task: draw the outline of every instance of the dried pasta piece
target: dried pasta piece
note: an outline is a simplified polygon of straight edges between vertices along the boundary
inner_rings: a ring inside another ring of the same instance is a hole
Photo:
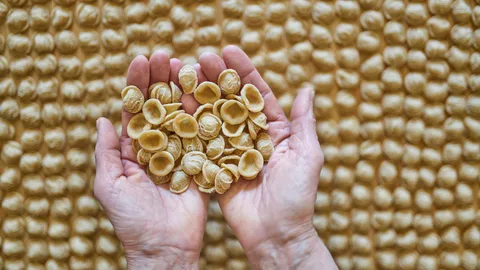
[[[206,154],[209,159],[214,160],[218,158],[222,155],[225,148],[225,141],[223,137],[219,136],[209,141],[206,147]]]
[[[131,85],[124,88],[121,93],[121,97],[123,102],[123,106],[127,112],[133,113],[137,113],[141,111],[144,104],[144,97],[142,92],[135,86]]]
[[[208,103],[206,104],[200,105],[197,109],[193,115],[194,118],[198,120],[201,115],[205,113],[212,113],[213,111],[213,105]]]
[[[228,138],[228,142],[234,147],[237,149],[245,151],[254,148],[254,143],[252,139],[248,133],[243,132],[243,133],[240,134],[240,136]]]
[[[145,118],[143,113],[139,113],[137,114],[131,118],[127,126],[127,133],[130,138],[134,139],[138,139],[141,133],[146,130],[150,130],[152,126]]]
[[[213,187],[216,175],[221,168],[213,162],[210,160],[206,160],[203,165],[202,168],[202,174],[204,182],[202,186],[202,187],[207,188]]]
[[[173,193],[179,194],[184,192],[189,188],[191,181],[191,177],[181,170],[174,172],[171,177],[171,180],[169,184],[169,190]]]
[[[164,122],[165,122],[175,119],[176,116],[182,113],[186,113],[185,112],[184,110],[178,110],[176,111],[175,111],[169,114],[167,114],[164,120]]]
[[[232,173],[228,170],[224,168],[222,168],[217,174],[215,178],[215,189],[218,194],[224,194],[230,187],[233,182],[233,177]]]
[[[220,167],[222,164],[231,164],[238,165],[240,161],[240,156],[232,155],[228,155],[220,158],[217,162],[217,163]]]
[[[227,169],[234,177],[234,182],[237,182],[239,180],[240,176],[239,170],[237,165],[233,164],[226,164],[224,163],[220,166],[223,168]]]
[[[173,157],[175,161],[181,156],[182,152],[182,140],[178,136],[173,134],[173,135],[168,136],[168,142],[165,151],[169,152]]]
[[[202,169],[203,163],[207,160],[207,156],[202,152],[196,151],[191,151],[193,152],[189,152],[184,155],[181,162],[181,166],[184,172],[190,175],[195,175],[200,173]]]
[[[174,132],[178,135],[183,138],[193,138],[197,136],[199,131],[199,127],[197,122],[194,117],[190,115],[185,113],[179,113],[175,118],[173,122],[173,126]]]
[[[248,115],[248,111],[246,107],[241,102],[234,100],[229,100],[224,103],[220,109],[220,111],[221,119],[226,122],[232,125],[237,125],[242,123],[247,119]]]
[[[163,104],[168,104],[172,102],[172,91],[167,83],[163,82],[159,82],[150,86],[148,91],[151,99],[157,99]]]
[[[193,138],[182,138],[183,149],[186,153],[190,152],[195,151],[203,152],[204,147],[199,137],[197,136]]]
[[[264,161],[262,154],[257,150],[253,149],[249,149],[251,150],[248,150],[242,155],[238,164],[239,172],[242,177],[247,180],[251,180],[255,178],[259,173],[262,169]]]
[[[205,178],[203,174],[198,174],[193,176],[193,180],[197,185],[200,189],[200,187],[205,189],[209,189],[213,187],[214,187],[214,185],[213,183],[209,183]]]
[[[182,105],[182,103],[178,102],[174,102],[176,103],[164,104],[163,106],[166,111],[166,113],[167,115],[172,113],[178,110]]]
[[[198,189],[199,191],[207,194],[211,194],[215,192],[215,187],[209,188],[198,187]]]
[[[215,84],[211,82],[207,81],[205,81],[200,84],[194,91],[194,96],[197,101],[201,104],[212,104],[219,100],[221,95],[220,88]]]
[[[236,94],[240,90],[241,84],[241,80],[238,74],[235,70],[231,69],[227,69],[220,73],[217,82],[223,95]]]
[[[264,101],[262,96],[258,88],[251,84],[245,84],[240,92],[241,92],[241,96],[245,104],[249,111],[254,112],[259,112],[263,110],[264,106]]]
[[[251,119],[247,119],[247,129],[249,133],[253,140],[256,140],[257,138],[258,133],[261,129],[258,125],[254,124],[252,120]]]
[[[156,153],[151,157],[151,158],[149,162],[149,169],[154,175],[161,176],[165,176],[169,174],[172,170],[174,167],[175,163],[174,159],[172,155],[166,151],[161,151]]]
[[[152,173],[151,172],[149,168],[147,168],[147,175],[150,179],[155,185],[159,185],[169,183],[172,176],[172,174],[171,173],[164,176],[158,176]]]
[[[263,132],[259,134],[258,135],[256,143],[256,149],[260,152],[263,157],[263,158],[267,162],[273,153],[274,149],[273,143],[271,137],[267,133]]]
[[[161,131],[168,132],[174,132],[173,125],[173,120],[175,119],[172,119],[168,121],[163,121],[165,122],[161,124],[160,129]]]
[[[143,113],[146,120],[150,123],[154,125],[160,125],[164,120],[167,113],[166,109],[162,105],[160,101],[156,99],[149,99],[144,103],[143,108]]]
[[[235,137],[240,136],[240,135],[244,130],[246,125],[245,122],[241,123],[237,125],[232,125],[226,122],[225,121],[222,125],[222,130],[223,134],[227,137]]]
[[[152,156],[152,153],[147,151],[144,149],[140,149],[137,153],[137,158],[138,164],[142,165],[143,166],[148,165],[150,160]]]
[[[220,110],[222,106],[227,100],[228,99],[220,99],[216,101],[213,105],[213,114],[218,117],[222,117],[220,115]]]
[[[198,83],[198,79],[197,74],[193,66],[189,65],[185,65],[180,69],[179,73],[178,78],[179,76],[179,82],[182,87],[184,93],[189,94],[193,93],[194,91],[197,87]]]
[[[203,113],[198,120],[199,129],[199,133],[198,135],[201,139],[205,140],[209,140],[213,139],[218,136],[222,127],[222,122],[219,118],[214,115],[210,113]]]
[[[172,99],[172,103],[179,103],[181,102],[182,92],[178,86],[172,81],[171,80],[170,85]]]
[[[262,112],[249,112],[249,119],[252,120],[253,123],[263,129],[266,130],[268,129],[267,119],[266,115]]]
[[[140,135],[138,139],[138,141],[141,147],[146,150],[152,152],[163,150],[167,147],[168,139],[167,135],[164,133],[158,130],[150,130],[146,131],[143,131]]]
[[[141,148],[140,144],[139,144],[137,139],[132,139],[132,149],[133,149],[135,153],[139,153],[138,152]]]
[[[230,100],[236,100],[243,104],[244,104],[244,102],[241,96],[233,94],[228,94],[230,95],[225,96],[225,99]]]

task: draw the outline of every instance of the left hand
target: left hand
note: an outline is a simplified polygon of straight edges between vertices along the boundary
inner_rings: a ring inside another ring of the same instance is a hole
[[[111,122],[103,117],[97,120],[98,135],[95,156],[97,165],[94,192],[95,196],[99,200],[112,224],[119,239],[123,244],[129,269],[198,268],[200,254],[207,216],[207,207],[209,199],[207,195],[198,191],[197,187],[193,181],[187,191],[181,194],[173,194],[168,189],[168,185],[157,186],[150,180],[145,171],[137,162],[136,155],[131,146],[131,139],[127,136],[126,128],[129,121],[133,115],[123,110],[122,115],[122,133],[119,139]],[[177,59],[170,59],[165,52],[157,52],[152,55],[149,60],[143,56],[137,56],[130,65],[127,76],[127,85],[135,85],[142,91],[146,100],[149,85],[161,81],[166,82],[173,81],[178,85],[178,73],[182,65],[181,61]],[[187,96],[183,101],[188,112],[191,101]]]

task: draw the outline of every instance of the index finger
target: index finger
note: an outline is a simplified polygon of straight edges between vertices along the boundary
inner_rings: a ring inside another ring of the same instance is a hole
[[[139,88],[143,95],[146,101],[147,97],[147,91],[149,86],[150,76],[150,69],[148,60],[144,55],[140,55],[136,57],[131,63],[128,70],[127,75],[127,85],[133,85]],[[127,126],[130,120],[134,115],[134,114],[128,112],[122,107],[122,137],[128,137],[127,130]]]
[[[226,46],[222,53],[223,58],[227,68],[236,70],[240,77],[243,85],[248,83],[256,86],[259,90],[263,97],[265,105],[263,111],[267,117],[268,121],[276,122],[277,121],[284,122],[288,122],[288,121],[283,111],[271,89],[258,72],[248,56],[239,48],[233,45]]]

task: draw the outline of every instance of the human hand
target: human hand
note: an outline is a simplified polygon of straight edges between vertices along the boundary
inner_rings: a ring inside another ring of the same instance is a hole
[[[193,182],[187,191],[181,194],[174,194],[169,191],[168,185],[156,186],[149,178],[142,167],[137,163],[137,159],[126,130],[127,124],[133,115],[123,110],[122,115],[122,133],[119,139],[112,123],[104,118],[97,119],[97,128],[98,132],[95,156],[97,165],[94,192],[95,196],[99,200],[112,224],[118,237],[123,244],[129,269],[147,269],[198,268],[199,259],[207,216],[208,196],[198,191],[197,187]],[[173,81],[178,85],[178,73],[182,65],[179,59],[169,59],[168,55],[162,52],[157,52],[148,60],[143,56],[136,57],[130,65],[127,76],[127,85],[134,85],[138,87],[146,98],[149,85],[161,81],[166,82]],[[185,110],[190,110],[193,105],[192,100],[187,97],[182,100]]]
[[[313,216],[320,171],[323,165],[323,155],[317,137],[312,105],[314,94],[313,89],[302,89],[294,102],[289,121],[283,112],[272,91],[262,78],[246,54],[236,46],[228,46],[223,51],[223,59],[213,53],[203,54],[199,60],[202,72],[199,76],[215,82],[222,71],[228,68],[236,70],[240,76],[243,84],[252,83],[261,91],[265,104],[264,113],[266,114],[269,124],[268,132],[275,146],[275,150],[268,163],[256,179],[251,181],[243,180],[236,182],[224,195],[216,196],[225,218],[242,245],[253,268],[294,268],[337,269],[334,261],[313,227]]]

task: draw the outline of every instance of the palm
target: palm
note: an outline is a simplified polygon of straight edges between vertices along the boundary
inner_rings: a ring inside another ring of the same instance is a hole
[[[122,134],[119,140],[111,124],[103,120],[99,127],[99,132],[103,128],[103,134],[98,143],[97,148],[102,144],[110,146],[102,151],[96,151],[98,167],[95,185],[95,194],[104,208],[115,229],[117,235],[122,242],[126,251],[133,250],[146,251],[152,254],[166,249],[175,251],[188,252],[199,255],[202,245],[202,241],[207,215],[208,196],[200,193],[194,184],[185,192],[179,195],[171,193],[168,189],[168,185],[156,186],[145,173],[145,169],[136,162],[136,155],[131,146],[131,139],[127,136],[125,127],[132,115],[124,111],[122,117],[123,127]],[[127,77],[127,83],[139,87],[145,94],[149,84],[159,81],[176,80],[181,64],[176,58],[171,60],[163,53],[158,53],[151,57],[150,62],[144,57],[138,57],[131,64]],[[102,171],[102,163],[106,164],[107,168]]]

